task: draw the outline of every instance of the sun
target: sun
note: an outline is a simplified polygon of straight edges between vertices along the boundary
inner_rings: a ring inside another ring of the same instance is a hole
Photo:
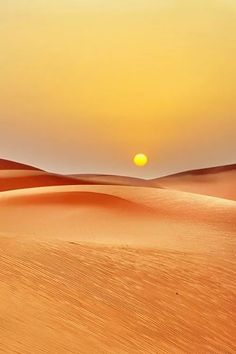
[[[139,167],[143,167],[147,165],[148,161],[148,159],[147,155],[146,155],[143,153],[139,153],[135,155],[133,159],[134,164]]]

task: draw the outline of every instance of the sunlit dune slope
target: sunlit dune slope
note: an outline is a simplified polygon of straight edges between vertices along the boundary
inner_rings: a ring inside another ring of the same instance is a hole
[[[38,243],[31,240],[22,241],[21,237],[11,237],[2,235],[0,239],[1,254],[0,261],[0,311],[1,317],[0,334],[0,348],[3,353],[46,354],[89,354],[183,354],[195,353],[220,354],[234,354],[236,350],[235,336],[236,324],[234,312],[236,264],[233,249],[235,250],[235,238],[227,238],[224,242],[231,242],[231,251],[223,252],[220,247],[218,254],[211,254],[211,248],[206,247],[204,253],[196,253],[193,244],[191,252],[177,252],[172,249],[165,251],[160,249],[100,247],[94,245],[88,246],[63,242],[51,243],[46,239],[44,243]],[[149,238],[144,233],[142,237]],[[213,236],[205,234],[206,238]]]
[[[162,187],[179,190],[187,192],[209,195],[217,197],[229,199],[236,200],[236,164],[232,165],[198,170],[189,171],[153,180],[150,182],[153,186],[157,185]]]
[[[37,188],[5,192],[0,193],[0,223],[2,232],[12,234],[20,234],[24,237],[71,240],[81,242],[94,242],[110,244],[125,244],[152,247],[169,248],[180,250],[202,250],[210,244],[212,249],[216,251],[221,245],[221,236],[236,234],[236,203],[232,201],[180,192],[151,188],[115,186],[85,186],[69,186]]]

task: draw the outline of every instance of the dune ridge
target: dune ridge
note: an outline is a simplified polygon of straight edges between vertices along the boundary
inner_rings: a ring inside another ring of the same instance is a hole
[[[6,191],[14,189],[19,189],[63,185],[101,185],[134,186],[154,188],[164,188],[186,192],[217,197],[232,200],[236,200],[236,164],[229,165],[182,172],[176,174],[150,180],[143,179],[124,176],[77,174],[79,175],[64,175],[49,173],[30,166],[20,164],[6,160],[0,160],[0,191]],[[33,172],[38,171],[38,174]]]
[[[118,185],[123,186],[121,185],[128,186],[135,186],[152,187],[149,181],[150,180],[138,178],[126,176],[105,175],[101,174],[76,174],[74,175],[70,175],[71,177],[80,179],[81,180],[85,182],[93,182],[93,184],[102,185]]]
[[[234,201],[186,193],[140,187],[114,186],[97,186],[81,185],[79,186],[65,186],[47,187],[1,192],[0,197],[0,207],[1,211],[0,218],[1,230],[6,234],[19,234],[23,237],[31,237],[55,240],[55,239],[72,240],[78,242],[91,242],[114,245],[125,245],[149,247],[158,247],[167,249],[171,246],[179,250],[191,250],[193,244],[196,249],[203,250],[207,244],[211,245],[211,249],[216,252],[220,246],[223,236],[228,236],[235,234],[236,205]],[[205,240],[205,234],[210,235]],[[11,223],[12,218],[16,221]],[[24,215],[28,216],[27,220]]]
[[[33,170],[42,171],[42,170],[36,167],[31,166],[26,164],[24,164],[17,162],[5,159],[1,159],[0,157],[0,170]]]
[[[19,189],[32,188],[51,186],[70,185],[93,184],[93,182],[86,181],[75,178],[70,177],[51,173],[36,171],[16,170],[18,171],[12,170],[10,174],[8,169],[0,172],[0,192],[3,191],[15,190]]]
[[[208,168],[204,169],[188,171],[155,179],[150,181],[153,186],[157,186],[177,190],[193,193],[206,195],[218,197],[227,199],[236,200],[236,164],[232,165],[229,165],[212,168]]]

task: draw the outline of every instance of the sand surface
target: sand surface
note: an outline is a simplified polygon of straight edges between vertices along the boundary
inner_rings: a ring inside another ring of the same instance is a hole
[[[71,175],[70,177],[77,178],[82,181],[87,182],[89,182],[87,184],[107,185],[134,186],[153,187],[152,182],[151,184],[149,180],[144,179],[125,176],[104,175],[88,174],[79,174],[75,175]],[[158,186],[157,182],[154,186]]]
[[[219,168],[206,169],[187,172],[161,178],[152,181],[153,186],[157,186],[172,189],[188,192],[212,196],[229,199],[236,200],[236,165],[232,165]]]
[[[88,181],[81,180],[77,178],[50,173],[42,171],[32,170],[0,170],[0,192],[4,191],[20,189],[40,187],[49,186],[72,185],[94,184],[92,182]]]
[[[234,354],[236,349],[235,336],[236,325],[234,315],[235,309],[235,281],[236,269],[235,256],[233,252],[214,254],[165,250],[122,247],[107,247],[89,246],[67,242],[49,243],[25,242],[19,239],[1,236],[0,244],[2,255],[0,259],[1,278],[0,289],[0,311],[1,325],[0,348],[3,353],[41,353],[122,354],[191,353]]]
[[[129,186],[122,176],[119,185],[110,185],[101,180],[102,185],[90,185],[82,179],[79,184],[60,183],[63,178],[68,181],[67,177],[34,170],[22,170],[20,166],[17,170],[10,168],[0,171],[0,182],[5,181],[9,188],[0,191],[0,353],[37,354],[44,353],[55,354],[157,354],[161,353],[232,354],[236,352],[236,321],[234,316],[236,309],[236,201],[176,190],[147,187],[141,185]]]
[[[209,246],[211,252],[216,251],[221,247],[221,242],[224,237],[233,237],[236,233],[236,203],[233,201],[174,191],[153,188],[118,186],[60,186],[8,191],[0,193],[0,218],[1,232],[13,235],[19,235],[23,238],[50,240],[54,239],[71,240],[78,242],[95,242],[101,244],[140,246],[147,247],[169,248],[177,250],[202,250]]]

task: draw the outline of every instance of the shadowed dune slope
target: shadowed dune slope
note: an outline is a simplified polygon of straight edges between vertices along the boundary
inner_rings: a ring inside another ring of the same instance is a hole
[[[0,170],[0,192],[3,191],[30,188],[49,186],[72,185],[88,184],[92,184],[92,182],[81,180],[74,178],[66,176],[49,173],[41,171],[17,170]]]
[[[210,243],[211,249],[217,251],[221,244],[222,238],[236,233],[236,203],[232,201],[180,192],[151,188],[115,186],[69,186],[37,188],[6,192],[0,193],[0,223],[2,232],[12,234],[20,234],[24,237],[28,237],[70,240],[81,242],[93,242],[109,244],[125,244],[149,247],[172,248],[179,250],[193,249],[202,250]]]
[[[20,163],[17,162],[4,159],[0,159],[0,170],[35,170],[40,171],[40,169],[35,167]]]
[[[232,165],[198,170],[189,171],[153,180],[151,182],[152,186],[157,186],[189,192],[194,193],[213,196],[227,199],[236,200],[236,164]]]

